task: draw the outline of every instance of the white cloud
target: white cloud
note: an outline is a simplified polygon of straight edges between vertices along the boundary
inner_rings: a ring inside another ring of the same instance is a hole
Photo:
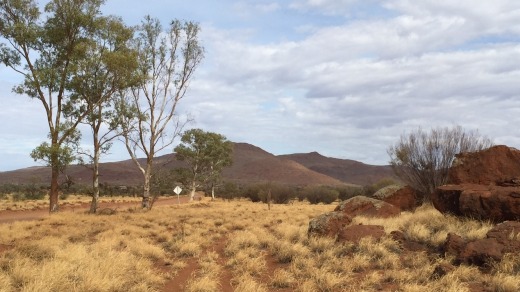
[[[290,2],[292,10],[284,10],[286,3],[281,1],[241,1],[233,6],[246,25],[231,28],[219,26],[219,19],[202,19],[202,37],[207,53],[204,63],[198,70],[186,98],[181,104],[180,113],[191,112],[198,121],[194,126],[221,133],[232,140],[252,143],[276,154],[317,151],[325,155],[359,160],[364,162],[382,164],[388,161],[386,150],[402,133],[420,126],[424,128],[457,124],[469,129],[478,129],[498,142],[520,147],[520,130],[513,126],[520,123],[520,101],[518,90],[520,55],[520,2],[503,0],[491,1],[412,0],[358,1],[307,0]],[[265,28],[273,15],[282,11],[289,18],[299,18],[287,32],[301,29],[302,35],[289,41],[260,40],[256,38],[258,30]],[[5,123],[14,116],[22,116],[28,125],[42,124],[45,117],[30,117],[33,110],[24,103],[17,109],[28,113],[4,111],[0,113],[0,122]],[[23,131],[31,131],[30,126],[26,126],[8,133],[10,140],[24,140]],[[324,14],[343,15],[340,22],[329,23],[320,18]],[[266,26],[260,27],[258,13],[271,15],[264,19]],[[31,137],[45,137],[46,129],[31,133]],[[391,12],[379,18],[382,10]],[[41,115],[41,109],[36,108],[36,115]],[[255,22],[247,22],[250,16]]]

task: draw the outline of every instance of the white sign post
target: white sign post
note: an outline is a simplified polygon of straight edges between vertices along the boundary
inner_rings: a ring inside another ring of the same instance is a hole
[[[182,188],[178,186],[176,186],[173,191],[177,194],[178,199],[178,203],[180,206],[180,200],[179,195],[182,191]]]

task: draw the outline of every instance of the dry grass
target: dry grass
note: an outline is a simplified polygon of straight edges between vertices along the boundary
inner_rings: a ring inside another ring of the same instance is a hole
[[[485,283],[493,291],[520,291],[520,265],[517,259],[509,256],[494,268],[490,275],[471,267],[461,265],[442,277],[432,278],[435,265],[451,263],[449,258],[435,258],[422,253],[404,252],[388,235],[380,240],[364,239],[357,244],[348,243],[338,244],[331,238],[307,237],[307,228],[310,218],[332,210],[334,206],[297,203],[290,205],[274,205],[269,212],[266,205],[247,201],[213,202],[204,201],[180,206],[156,207],[151,212],[122,211],[112,216],[92,216],[84,214],[62,213],[40,221],[18,222],[0,225],[0,244],[13,246],[0,254],[0,291],[160,291],[166,281],[188,267],[186,263],[191,257],[196,259],[197,267],[184,284],[185,291],[220,291],[223,271],[229,271],[234,291],[334,291],[468,291],[471,283]],[[407,237],[434,247],[442,243],[448,232],[454,232],[468,238],[481,238],[492,226],[488,223],[443,216],[430,206],[423,206],[413,213],[405,213],[398,218],[386,219],[355,218],[356,223],[384,225],[387,234],[396,229],[404,232]],[[225,242],[224,250],[217,252],[214,248],[219,243]],[[169,263],[166,269],[157,263]]]
[[[47,209],[49,205],[49,201],[48,197],[43,199],[37,200],[22,200],[18,201],[14,199],[12,195],[7,195],[5,199],[0,199],[0,211],[7,210],[15,211],[28,210],[43,209]],[[60,199],[60,204],[65,207],[70,207],[72,208],[91,203],[92,197],[90,196],[77,194],[75,195],[71,195],[64,199]],[[100,197],[99,200],[100,203],[106,203],[135,202],[140,202],[142,199],[138,197],[120,196],[115,196],[111,197]]]

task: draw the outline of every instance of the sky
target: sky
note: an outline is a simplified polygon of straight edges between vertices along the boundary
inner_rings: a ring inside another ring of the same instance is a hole
[[[103,7],[103,13],[121,16],[128,25],[138,25],[146,14],[158,18],[166,26],[171,19],[197,21],[201,27],[200,39],[205,49],[205,58],[196,72],[186,96],[180,103],[179,114],[191,114],[196,122],[190,126],[225,135],[230,141],[250,143],[276,155],[317,151],[323,155],[378,165],[389,164],[387,149],[403,135],[419,128],[462,126],[465,130],[477,130],[497,143],[520,149],[520,0],[475,1],[471,0],[283,0],[274,1],[194,0],[190,1],[152,0],[145,1],[109,0]],[[29,156],[31,150],[45,140],[48,132],[42,104],[11,92],[12,87],[21,81],[20,76],[0,65],[0,172],[37,165]],[[115,144],[105,161],[130,159],[122,144]]]

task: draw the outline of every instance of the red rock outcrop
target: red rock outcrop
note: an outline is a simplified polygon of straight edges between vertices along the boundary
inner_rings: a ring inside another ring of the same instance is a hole
[[[461,237],[453,233],[449,233],[443,247],[443,253],[455,256],[457,263],[471,264],[481,267],[488,267],[491,262],[500,261],[505,253],[511,253],[516,254],[520,253],[520,222],[514,221],[509,221],[497,225],[487,233],[486,238],[469,241],[465,240]]]
[[[436,209],[444,213],[449,213],[460,216],[464,216],[497,222],[509,220],[520,220],[520,151],[506,146],[495,146],[486,150],[472,153],[464,153],[457,155],[454,165],[450,170],[448,185],[439,187],[431,196],[432,202]]]
[[[363,196],[357,196],[344,201],[343,201],[336,207],[334,211],[342,212],[353,218],[354,217],[359,215],[371,217],[376,217],[385,218],[397,216],[400,214],[400,209],[397,207],[383,201]]]
[[[388,203],[400,208],[401,211],[411,211],[415,209],[419,204],[417,199],[417,195],[415,190],[409,186],[391,185],[378,190],[373,196],[374,198]]]
[[[520,177],[520,151],[514,148],[503,145],[498,145],[479,152],[463,153],[457,154],[453,167],[449,170],[449,184],[463,184],[500,185],[509,181],[513,181]]]

